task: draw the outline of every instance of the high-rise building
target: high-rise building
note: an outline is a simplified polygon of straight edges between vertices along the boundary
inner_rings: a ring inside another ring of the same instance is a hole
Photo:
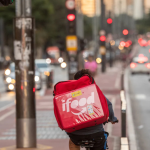
[[[150,13],[150,0],[145,0],[144,3],[144,9],[145,11],[144,10],[145,14],[146,14]]]
[[[144,0],[133,0],[133,15],[134,19],[142,19],[144,16]]]
[[[125,14],[125,13],[131,16],[133,16],[134,19],[140,19],[144,17],[144,13],[149,13],[150,9],[150,0],[104,0],[104,2],[106,9],[106,14],[110,11],[117,16],[121,14]],[[83,14],[88,16],[91,17],[95,16],[95,15],[99,16],[101,13],[101,0],[75,0],[78,2],[80,1],[81,5],[81,10]]]
[[[91,17],[95,16],[96,10],[95,0],[81,0],[81,7],[82,13],[90,17]]]

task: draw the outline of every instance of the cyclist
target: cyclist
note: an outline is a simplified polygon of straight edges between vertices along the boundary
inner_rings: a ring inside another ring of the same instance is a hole
[[[71,133],[67,133],[70,138],[69,143],[69,149],[72,150],[80,150],[80,145],[78,145],[79,142],[86,139],[91,140],[93,140],[94,138],[95,143],[93,148],[90,149],[93,150],[105,150],[106,148],[106,138],[107,140],[106,134],[105,132],[102,124],[101,124],[94,126],[78,130]],[[114,123],[118,120],[117,119],[114,115],[114,112],[112,106],[112,104],[106,97],[107,101],[107,102],[109,110],[109,119],[113,125],[114,124],[116,124]],[[91,75],[90,71],[86,69],[82,69],[82,70],[77,72],[74,77],[75,81],[76,80],[80,78],[85,75],[87,75],[91,76]]]

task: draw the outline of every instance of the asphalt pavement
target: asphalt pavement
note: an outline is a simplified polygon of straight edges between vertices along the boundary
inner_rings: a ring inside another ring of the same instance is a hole
[[[133,121],[135,129],[135,132],[138,150],[149,150],[150,148],[150,108],[150,84],[149,80],[150,76],[146,74],[138,74],[132,75],[128,69],[129,94],[131,102],[131,106],[133,115]],[[150,55],[149,54],[149,47],[139,47],[139,54],[143,54],[146,56]],[[130,134],[129,132],[128,134]],[[130,126],[130,123],[129,124]]]

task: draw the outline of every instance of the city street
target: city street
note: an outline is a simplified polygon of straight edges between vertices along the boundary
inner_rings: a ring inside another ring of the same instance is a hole
[[[37,91],[36,93],[37,127],[37,135],[38,143],[42,150],[43,149],[48,149],[59,150],[57,149],[67,150],[68,148],[68,137],[66,133],[60,129],[58,127],[53,111],[53,102],[52,89],[46,90],[42,89],[41,91]],[[9,92],[7,94],[4,90],[2,93],[1,91],[0,106],[1,106],[0,111],[0,144],[2,149],[0,150],[5,150],[5,148],[15,146],[16,133],[15,124],[15,96],[14,92]],[[120,81],[120,73],[117,73],[121,71],[121,66],[117,64],[117,66],[113,68],[108,68],[107,73],[103,74],[99,74],[100,75],[95,78],[95,80],[108,99],[111,101],[114,107],[116,117],[120,120],[120,99],[119,95]],[[110,149],[111,150],[117,150],[120,146],[120,138],[121,130],[120,123],[115,125],[109,124],[105,125],[105,130],[109,132],[109,137],[108,141]],[[55,83],[61,80],[67,80],[67,70],[63,70],[59,67],[55,67],[55,70],[54,75],[55,73],[54,83]],[[99,72],[100,73],[100,70],[98,70]]]
[[[118,150],[150,150],[150,72],[150,0],[87,0],[52,0],[48,1],[34,0],[0,0],[0,150],[20,150],[24,149],[29,150],[65,150],[80,149],[75,147],[69,141],[69,135],[73,143],[81,147],[81,149],[96,149],[100,142],[101,149]],[[71,133],[76,130],[75,134],[86,136],[76,142],[67,132]],[[106,134],[97,136],[100,131],[105,131],[109,133],[107,139]],[[84,75],[95,78],[89,81]],[[72,82],[69,80],[78,80]]]
[[[15,112],[15,92],[6,92],[5,83],[4,85],[3,76],[3,72],[1,72],[0,77],[0,148],[5,147],[16,145],[15,144],[16,135],[15,130],[15,119],[16,121]],[[39,140],[42,139],[54,139],[60,137],[58,138],[66,139],[67,137],[65,133],[63,132],[58,128],[55,131],[53,127],[57,126],[53,112],[53,105],[52,100],[53,96],[52,95],[48,95],[43,98],[45,99],[41,98],[45,95],[46,89],[45,83],[43,83],[43,87],[40,91],[36,91],[36,95],[37,121],[37,136]],[[67,80],[68,78],[67,69],[63,70],[58,66],[51,66],[54,71],[54,83],[56,83],[63,80]],[[56,133],[57,137],[54,136]],[[8,141],[9,139],[9,143],[8,145]],[[51,128],[48,127],[51,126]]]
[[[136,74],[132,75],[128,69],[129,88],[129,91],[130,95],[131,105],[133,116],[133,120],[135,129],[135,133],[139,150],[145,149],[143,150],[149,150],[150,144],[149,140],[150,138],[150,126],[149,128],[150,121],[149,117],[150,113],[150,81],[149,83],[150,76],[146,74]],[[140,47],[139,50],[139,54],[143,54],[148,57],[149,55],[149,47]],[[130,123],[129,124],[130,126]]]
[[[143,149],[148,150],[150,145],[149,140],[150,136],[149,131],[150,131],[149,124],[150,123],[149,118],[150,111],[149,107],[150,103],[149,99],[150,95],[150,84],[149,80],[150,76],[146,74],[131,74],[129,66],[127,72],[128,78],[129,94],[131,102],[131,106],[133,115],[133,120],[135,131],[135,135],[137,143],[139,150]],[[41,149],[52,149],[57,150],[61,148],[63,150],[68,150],[68,137],[65,132],[58,128],[53,111],[53,94],[52,96],[53,89],[46,89],[45,83],[43,81],[43,86],[41,90],[36,92],[36,101],[37,123],[37,133],[38,147],[41,147]],[[16,134],[15,123],[15,92],[6,92],[5,87],[3,80],[3,74],[1,71],[0,80],[0,92],[1,90],[0,97],[0,143],[2,150],[8,147],[14,147],[15,145]],[[119,97],[120,89],[120,77],[122,69],[122,63],[115,63],[115,67],[107,69],[107,73],[101,74],[95,77],[95,80],[108,99],[112,102],[115,110],[115,114],[119,120],[121,120],[120,107],[120,95]],[[113,126],[108,123],[104,129],[110,133],[108,140],[110,150],[119,150],[120,145],[121,127],[120,123]],[[54,84],[60,81],[64,80],[68,80],[68,74],[67,69],[63,69],[58,66],[50,66],[54,71]],[[138,54],[143,54],[148,57],[149,53],[149,47],[139,47],[139,51]],[[128,122],[128,127],[131,124]]]

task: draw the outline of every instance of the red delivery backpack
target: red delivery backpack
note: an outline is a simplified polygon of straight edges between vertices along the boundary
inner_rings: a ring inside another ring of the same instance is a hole
[[[77,130],[101,124],[107,121],[109,116],[109,113],[107,101],[105,97],[99,88],[94,81],[95,80],[87,75],[86,75],[77,80],[71,80],[62,82],[58,82],[54,87],[54,97],[53,101],[54,105],[54,113],[58,124],[61,129],[64,130],[69,133]]]

